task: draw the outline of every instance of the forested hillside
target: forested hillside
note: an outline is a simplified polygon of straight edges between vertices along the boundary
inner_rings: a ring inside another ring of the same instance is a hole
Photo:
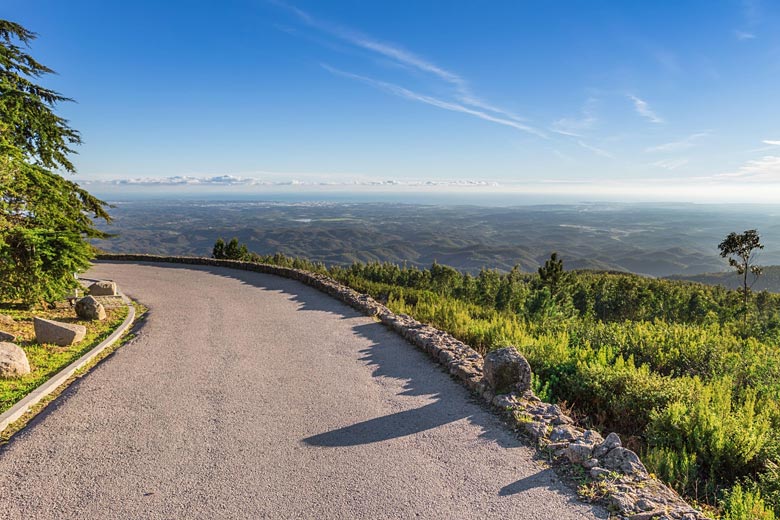
[[[773,208],[683,205],[610,204],[606,203],[504,207],[458,206],[387,203],[150,200],[116,203],[112,210],[113,224],[103,229],[119,236],[95,242],[96,246],[108,252],[134,251],[170,255],[207,255],[218,236],[236,237],[253,251],[266,255],[280,252],[290,256],[299,256],[333,265],[349,265],[353,262],[389,262],[425,268],[436,261],[476,275],[483,266],[509,271],[515,264],[527,271],[535,271],[553,250],[561,252],[569,269],[613,270],[659,276],[713,272],[727,268],[727,263],[718,256],[717,244],[729,231],[758,227],[768,247],[762,251],[761,263],[780,265],[780,229]]]
[[[629,446],[640,452],[649,469],[689,498],[724,514],[746,508],[770,515],[772,509],[780,513],[780,405],[780,295],[761,292],[752,295],[748,307],[744,309],[740,293],[723,287],[656,279],[628,274],[563,271],[561,262],[553,257],[538,273],[530,274],[514,269],[507,273],[484,269],[474,275],[435,263],[427,270],[386,263],[357,263],[347,267],[333,267],[281,255],[263,256],[248,254],[249,259],[325,273],[384,302],[395,312],[406,313],[454,334],[482,352],[512,344],[529,360],[535,374],[534,389],[542,399],[560,403],[584,425],[607,431],[619,431]]]
[[[677,275],[668,277],[668,279],[693,281],[713,285],[719,285],[733,289],[738,289],[742,283],[741,276],[732,271],[728,272],[724,272],[708,273],[696,275]],[[755,291],[760,291],[764,290],[776,293],[780,293],[780,266],[767,266],[763,268],[763,273],[755,280],[751,288]],[[748,278],[752,281],[752,276]]]

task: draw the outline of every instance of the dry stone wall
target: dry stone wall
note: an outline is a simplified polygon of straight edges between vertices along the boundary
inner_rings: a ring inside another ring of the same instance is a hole
[[[248,262],[207,258],[126,254],[103,254],[98,259],[114,261],[157,262],[225,267],[274,275],[296,280],[331,296],[364,314],[373,317],[428,354],[468,388],[511,420],[519,431],[534,441],[540,449],[550,454],[558,463],[581,467],[593,481],[583,489],[591,491],[591,497],[603,501],[617,518],[632,520],[702,520],[707,517],[686,503],[679,495],[649,474],[636,453],[623,447],[617,434],[611,433],[604,439],[598,432],[577,427],[572,419],[564,414],[558,406],[542,402],[528,387],[529,382],[522,374],[514,390],[496,395],[493,377],[485,378],[485,360],[478,352],[449,334],[406,315],[395,313],[369,296],[360,293],[324,275],[286,267]]]

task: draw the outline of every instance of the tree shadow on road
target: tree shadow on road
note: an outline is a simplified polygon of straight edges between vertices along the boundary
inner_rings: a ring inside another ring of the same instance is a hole
[[[356,324],[352,329],[355,334],[369,340],[371,345],[361,351],[361,361],[373,368],[372,376],[376,378],[390,378],[402,382],[402,390],[398,396],[429,396],[433,402],[416,408],[404,410],[327,432],[304,439],[305,443],[315,446],[346,446],[372,443],[415,434],[449,424],[464,419],[480,427],[482,440],[494,442],[506,448],[515,448],[522,445],[518,438],[509,431],[463,387],[454,381],[443,369],[414,347],[379,323]]]

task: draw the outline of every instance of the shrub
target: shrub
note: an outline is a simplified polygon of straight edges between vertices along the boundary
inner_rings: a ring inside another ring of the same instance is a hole
[[[760,491],[756,488],[743,488],[741,484],[737,484],[726,493],[723,503],[723,509],[724,511],[723,520],[775,520],[774,512],[767,506],[761,496]]]

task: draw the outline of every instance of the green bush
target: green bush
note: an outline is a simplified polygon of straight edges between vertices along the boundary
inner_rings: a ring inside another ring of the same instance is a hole
[[[661,447],[659,448],[651,448],[644,453],[642,459],[649,471],[681,493],[698,499],[697,494],[700,482],[698,466],[696,462],[696,454],[688,453],[684,448],[680,450]]]
[[[719,486],[732,482],[734,477],[754,474],[761,466],[760,455],[770,439],[770,406],[762,406],[758,401],[755,390],[749,389],[744,391],[740,399],[733,399],[734,389],[732,379],[725,377],[705,383],[697,379],[692,380],[691,393],[687,399],[674,401],[664,408],[652,412],[646,435],[651,446],[667,448],[696,455],[702,477],[708,481],[706,492],[715,493]]]
[[[775,513],[767,506],[762,498],[759,490],[755,488],[743,488],[741,484],[737,484],[726,493],[723,503],[723,520],[775,520]]]

